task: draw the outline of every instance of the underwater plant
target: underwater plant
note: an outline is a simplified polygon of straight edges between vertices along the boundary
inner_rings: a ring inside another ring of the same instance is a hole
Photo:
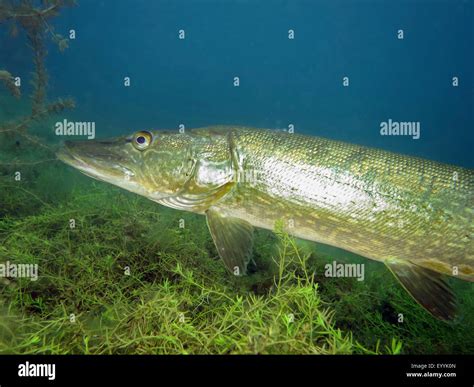
[[[0,79],[6,88],[10,91],[11,95],[17,98],[19,98],[21,94],[20,89],[14,82],[14,78],[9,72],[4,70],[0,70]]]
[[[46,45],[49,38],[56,45],[62,53],[68,46],[68,39],[55,32],[50,20],[59,15],[61,8],[75,5],[74,0],[45,0],[41,1],[31,0],[3,0],[0,4],[0,25],[7,26],[10,36],[15,39],[19,34],[20,28],[24,31],[28,45],[32,51],[32,59],[34,66],[34,71],[31,78],[32,92],[30,96],[31,112],[26,116],[19,117],[12,121],[0,124],[0,133],[12,137],[19,135],[36,144],[40,142],[39,138],[28,133],[28,129],[34,122],[38,122],[53,114],[61,113],[64,109],[74,108],[74,101],[69,98],[65,99],[61,98],[51,102],[47,98],[48,76],[45,64],[47,53]],[[13,97],[20,98],[20,88],[16,81],[11,74],[12,69],[0,69],[0,81],[8,90]],[[45,144],[42,149],[50,149]]]

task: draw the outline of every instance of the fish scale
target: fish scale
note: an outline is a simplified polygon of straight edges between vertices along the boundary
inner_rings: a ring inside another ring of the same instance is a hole
[[[414,261],[428,268],[443,268],[443,273],[452,275],[452,266],[460,267],[459,276],[473,282],[472,264],[474,260],[472,240],[473,235],[472,218],[473,210],[474,175],[472,170],[417,158],[326,139],[271,131],[261,131],[253,129],[239,129],[234,131],[234,145],[243,160],[243,169],[258,170],[260,178],[254,185],[242,183],[234,194],[230,195],[219,205],[231,215],[245,218],[258,219],[258,226],[272,229],[277,219],[294,219],[294,227],[288,231],[299,237],[333,245],[373,259],[383,261],[388,258],[399,258]],[[246,196],[246,200],[237,200],[240,194]],[[279,208],[279,211],[268,211],[268,208]],[[263,200],[263,204],[256,203]]]

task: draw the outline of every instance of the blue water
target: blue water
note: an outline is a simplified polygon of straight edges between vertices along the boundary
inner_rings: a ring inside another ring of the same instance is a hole
[[[180,123],[190,127],[220,124],[233,124],[281,129],[292,123],[298,132],[342,140],[474,168],[474,54],[474,1],[243,1],[109,0],[105,1],[79,0],[77,7],[66,10],[53,22],[57,32],[67,36],[69,29],[76,29],[76,38],[62,54],[50,43],[47,65],[50,75],[50,96],[73,96],[78,107],[64,116],[81,121],[96,121],[97,136],[103,137],[148,128],[177,128]],[[0,65],[28,78],[31,67],[30,53],[22,37],[10,39],[0,35]],[[422,138],[415,140],[408,136],[380,136],[380,123],[390,118],[395,121],[420,121]],[[131,78],[131,87],[124,87],[122,79],[127,76]],[[349,76],[350,87],[342,87],[343,76]],[[452,76],[459,76],[459,87],[452,87]],[[178,40],[179,29],[185,30],[186,39]],[[295,30],[295,39],[288,40],[288,29]],[[398,29],[404,29],[404,40],[397,39]],[[233,87],[234,76],[240,77],[240,87]]]

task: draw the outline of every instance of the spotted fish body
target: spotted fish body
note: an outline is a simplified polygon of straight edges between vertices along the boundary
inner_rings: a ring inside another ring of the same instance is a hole
[[[246,219],[255,226],[272,229],[277,219],[286,219],[287,230],[298,237],[339,247],[375,260],[400,259],[412,261],[421,266],[450,275],[457,270],[459,278],[474,281],[474,221],[474,174],[472,170],[356,145],[320,138],[251,129],[234,132],[233,146],[244,171],[256,171],[246,175],[255,176],[255,180],[240,185],[217,206],[234,217]]]
[[[139,132],[133,136],[104,142],[68,144],[60,155],[61,159],[91,176],[123,187],[167,206],[206,215],[209,228],[219,254],[232,272],[243,273],[250,256],[253,226],[274,230],[275,222],[283,220],[287,232],[297,237],[338,247],[387,264],[403,285],[418,302],[438,318],[447,319],[454,317],[454,298],[438,272],[474,282],[474,171],[441,163],[321,138],[260,129],[236,127],[210,127],[193,130],[185,134],[161,132]],[[142,148],[140,135],[148,138],[148,145]]]

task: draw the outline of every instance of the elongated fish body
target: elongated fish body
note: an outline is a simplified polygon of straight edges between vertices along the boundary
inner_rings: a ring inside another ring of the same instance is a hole
[[[453,276],[453,267],[457,268],[459,278],[474,281],[474,241],[474,174],[472,170],[356,145],[320,138],[251,129],[234,132],[233,146],[244,172],[239,174],[250,181],[240,185],[217,206],[232,216],[245,219],[255,226],[272,229],[277,219],[286,219],[287,231],[298,237],[339,247],[372,259],[383,261],[393,258],[408,260],[430,269]]]
[[[76,143],[68,143],[59,155],[60,159],[93,177],[122,187],[170,207],[206,215],[208,226],[219,254],[233,274],[243,274],[251,254],[253,227],[274,229],[276,222],[283,220],[287,232],[297,237],[334,246],[386,263],[408,292],[423,306],[435,316],[444,319],[453,319],[455,307],[453,295],[439,274],[446,274],[474,282],[474,170],[326,139],[268,130],[238,127],[210,127],[193,130],[185,134],[143,131],[113,140]]]

